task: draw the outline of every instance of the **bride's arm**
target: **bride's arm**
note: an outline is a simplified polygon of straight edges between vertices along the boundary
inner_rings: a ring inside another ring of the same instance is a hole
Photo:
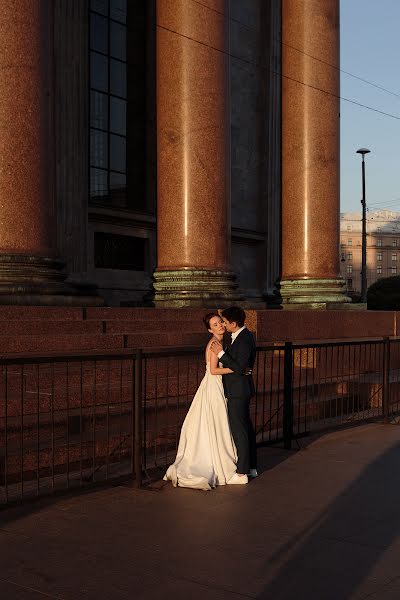
[[[218,365],[218,359],[217,355],[212,352],[210,352],[210,371],[212,375],[224,375],[229,374],[234,372],[231,369],[227,368],[219,368]]]

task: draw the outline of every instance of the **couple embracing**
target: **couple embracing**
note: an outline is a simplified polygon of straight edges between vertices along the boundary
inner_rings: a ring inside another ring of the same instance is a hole
[[[256,355],[256,347],[253,335],[245,326],[245,311],[238,307],[231,307],[222,311],[221,316],[216,312],[210,313],[203,318],[206,328],[212,335],[205,349],[206,372],[193,400],[182,427],[176,460],[167,470],[164,480],[171,480],[174,486],[208,490],[218,485],[233,484],[247,484],[249,477],[257,477],[256,464],[256,439],[249,413],[249,402],[254,393],[254,383],[251,375]],[[231,343],[224,349],[222,343],[225,332],[231,333]]]

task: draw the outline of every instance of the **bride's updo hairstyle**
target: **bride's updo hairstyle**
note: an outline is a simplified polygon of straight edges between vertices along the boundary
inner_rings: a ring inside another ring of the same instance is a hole
[[[213,312],[209,313],[203,317],[203,321],[207,330],[208,332],[210,328],[210,320],[214,317],[216,317],[221,318],[219,314],[216,312]]]

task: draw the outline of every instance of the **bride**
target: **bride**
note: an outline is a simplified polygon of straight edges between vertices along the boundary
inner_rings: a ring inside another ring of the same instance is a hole
[[[225,326],[220,316],[214,312],[206,315],[203,320],[207,329],[213,335],[205,348],[206,372],[195,395],[182,427],[177,454],[175,461],[168,469],[163,480],[171,480],[174,486],[187,487],[205,490],[209,490],[217,485],[226,485],[232,478],[232,484],[235,480],[236,466],[236,451],[229,426],[227,410],[227,402],[225,398],[222,380],[222,376],[234,372],[230,369],[218,367],[218,357],[209,349],[213,339],[221,341],[225,332]]]

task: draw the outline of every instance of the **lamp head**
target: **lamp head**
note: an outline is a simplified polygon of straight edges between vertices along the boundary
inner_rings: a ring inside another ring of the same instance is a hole
[[[370,153],[370,150],[366,148],[361,148],[356,151],[356,153],[362,154],[361,155],[363,156],[368,153]]]

